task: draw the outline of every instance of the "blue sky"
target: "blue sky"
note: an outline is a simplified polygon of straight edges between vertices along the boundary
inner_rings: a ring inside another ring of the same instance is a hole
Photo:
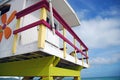
[[[77,14],[79,18],[81,23],[80,28],[79,26],[73,29],[86,44],[89,48],[89,55],[90,59],[89,60],[90,64],[90,68],[83,70],[82,69],[81,76],[84,77],[93,77],[110,76],[120,76],[120,35],[120,0],[68,0],[68,1],[71,5]]]

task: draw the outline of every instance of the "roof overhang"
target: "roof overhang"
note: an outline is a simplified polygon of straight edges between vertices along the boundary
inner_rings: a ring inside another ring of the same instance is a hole
[[[80,22],[75,12],[72,8],[67,1],[68,0],[52,0],[52,2],[53,6],[56,10],[62,17],[67,23],[68,25],[69,23],[69,26],[73,27],[81,25],[80,24]],[[11,0],[3,0],[0,4],[1,5],[6,3],[10,1],[13,1]]]
[[[62,17],[67,23],[68,24],[72,27],[79,26],[80,24],[80,22],[75,12],[72,8],[67,1],[68,0],[54,0],[52,1],[53,5],[53,6],[56,10]]]

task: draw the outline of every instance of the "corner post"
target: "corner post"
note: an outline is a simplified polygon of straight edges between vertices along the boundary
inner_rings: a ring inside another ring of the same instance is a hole
[[[66,57],[66,43],[67,42],[63,41],[63,55],[65,59]],[[63,36],[66,37],[66,31],[64,27],[63,28]]]
[[[39,25],[38,38],[38,48],[44,48],[45,46],[46,32],[46,27],[42,24],[40,25]],[[46,8],[43,7],[42,9],[41,7],[40,16],[41,14],[40,18],[42,21],[42,19],[46,21],[47,16],[47,12]]]
[[[15,33],[13,42],[12,53],[15,54],[16,52],[17,46],[18,34],[16,34]],[[19,29],[20,25],[20,21],[22,20],[18,19],[17,18],[16,29]]]
[[[46,77],[42,77],[42,80],[53,80],[53,77],[49,76],[44,76]]]
[[[84,61],[83,56],[81,53],[82,59],[82,65],[84,65]],[[82,45],[80,45],[80,48],[82,52]]]
[[[75,57],[74,55],[75,59],[75,63],[77,63],[77,58],[76,49],[74,49],[74,53]],[[74,37],[74,44],[76,47],[76,39]]]
[[[89,64],[88,57],[86,60],[87,64]],[[86,55],[88,56],[88,51],[86,51]]]

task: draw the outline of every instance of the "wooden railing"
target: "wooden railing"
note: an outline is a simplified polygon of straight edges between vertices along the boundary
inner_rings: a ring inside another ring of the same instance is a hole
[[[75,33],[71,28],[59,14],[60,13],[56,13],[58,12],[53,8],[53,16],[58,20],[61,25],[62,23],[63,28],[63,32],[64,31],[62,35],[59,31],[55,30],[56,35],[58,35],[62,40],[63,38],[64,44],[63,48],[64,47],[63,51],[64,49],[64,58],[66,54],[66,48],[65,50],[66,46],[66,42],[67,43],[73,47],[74,49],[75,56],[77,52],[78,53],[81,53],[82,57],[83,58],[77,58],[81,60],[82,60],[83,64],[84,63],[84,59],[86,59],[87,64],[88,62],[88,49],[87,47],[82,41]],[[45,0],[43,0],[39,2],[21,11],[16,14],[16,18],[19,19],[22,17],[23,17],[28,14],[37,10],[41,8],[44,8],[48,10],[49,12],[49,3]],[[43,25],[51,30],[52,30],[52,28],[49,23],[47,23],[45,19],[41,19],[33,23],[23,27],[15,30],[13,33],[15,35],[19,33],[29,29],[38,25]],[[74,41],[73,43],[66,38],[65,34],[65,30],[66,30],[73,36],[74,40]],[[79,42],[80,48],[76,47],[76,41]],[[75,57],[76,60],[76,56]]]

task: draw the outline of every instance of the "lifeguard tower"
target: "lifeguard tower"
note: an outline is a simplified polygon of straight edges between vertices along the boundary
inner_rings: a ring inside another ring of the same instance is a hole
[[[80,71],[85,68],[89,68],[88,61],[88,49],[86,46],[71,28],[80,25],[80,23],[74,11],[68,3],[67,0],[15,0],[0,0],[0,19],[1,17],[0,24],[0,76],[23,76],[25,80],[29,80],[33,78],[35,76],[40,76],[42,80],[51,80],[55,79],[57,80],[61,80],[60,77],[74,77],[74,80],[80,80]],[[67,36],[66,35],[66,31],[68,33],[72,36],[72,40]]]

